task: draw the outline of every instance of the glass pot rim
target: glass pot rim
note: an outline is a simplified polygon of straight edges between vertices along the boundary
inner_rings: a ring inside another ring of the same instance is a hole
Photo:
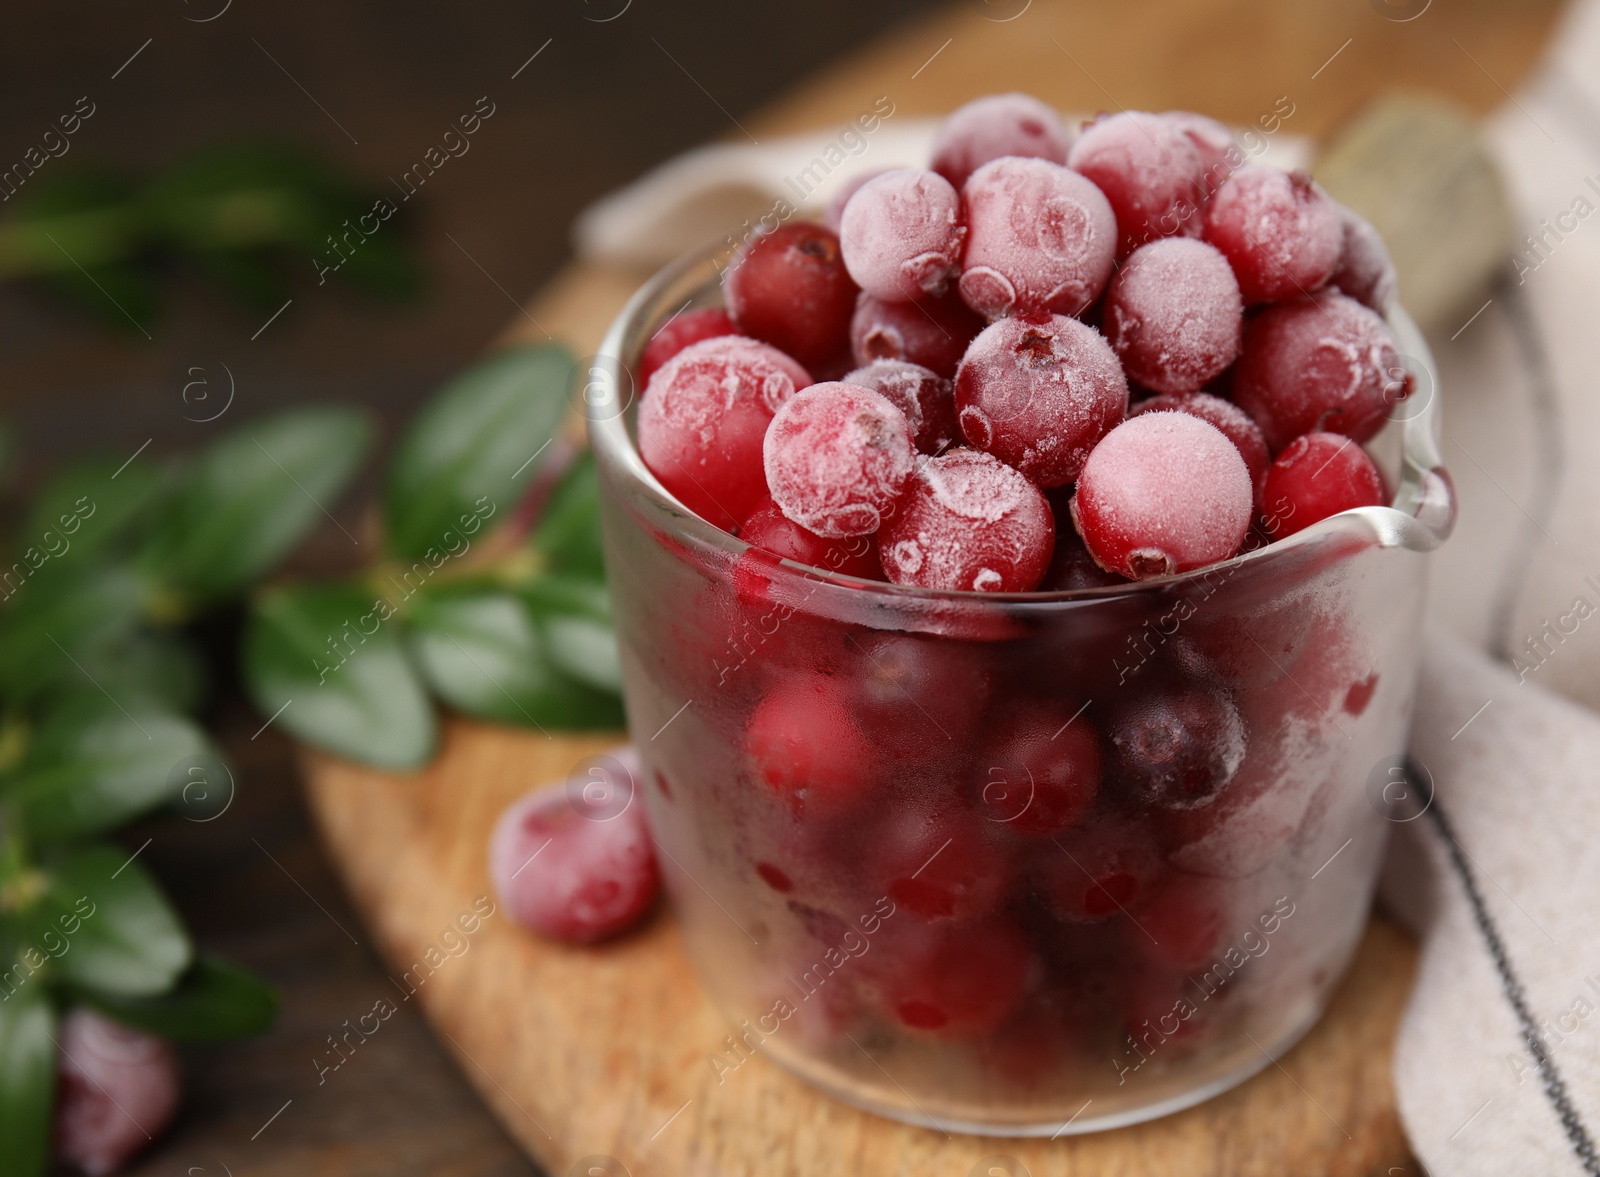
[[[1403,363],[1415,380],[1415,389],[1380,435],[1399,431],[1400,463],[1391,505],[1355,508],[1323,520],[1292,535],[1192,571],[1111,586],[1024,593],[996,593],[931,589],[863,579],[783,559],[781,565],[804,576],[876,595],[876,603],[887,608],[945,603],[953,606],[1073,604],[1179,592],[1206,579],[1246,570],[1267,574],[1281,565],[1287,573],[1314,549],[1351,538],[1421,553],[1432,551],[1449,537],[1456,519],[1456,494],[1440,455],[1439,383],[1436,365],[1421,330],[1397,302],[1385,316]],[[608,329],[598,354],[579,366],[579,409],[585,414],[591,445],[600,464],[623,479],[630,498],[665,532],[736,560],[752,546],[693,513],[665,488],[644,463],[628,425],[641,391],[632,373],[639,354],[662,322],[692,305],[717,305],[709,298],[733,251],[724,246],[694,251],[665,266],[640,287]]]

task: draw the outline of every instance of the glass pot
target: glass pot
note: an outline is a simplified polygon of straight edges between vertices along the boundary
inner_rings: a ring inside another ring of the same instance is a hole
[[[1454,524],[1454,495],[1437,453],[1435,378],[1424,340],[1401,311],[1390,319],[1417,386],[1373,446],[1395,495],[1393,506],[1357,509],[1203,571],[1109,588],[1022,595],[931,591],[870,582],[790,563],[751,548],[685,510],[643,465],[633,441],[634,364],[654,329],[685,306],[718,303],[717,257],[699,256],[670,267],[641,290],[613,326],[583,393],[601,484],[606,551],[641,791],[690,956],[731,1031],[706,1047],[707,1065],[726,1083],[751,1056],[763,1053],[840,1098],[888,1116],[953,1130],[1014,1135],[1096,1131],[1174,1112],[1237,1084],[1289,1048],[1319,1018],[1361,935],[1387,834],[1381,791],[1406,741],[1419,656],[1427,558]]]

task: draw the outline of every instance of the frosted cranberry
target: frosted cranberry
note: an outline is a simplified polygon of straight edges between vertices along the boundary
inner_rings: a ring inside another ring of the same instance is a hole
[[[1218,250],[1203,242],[1181,237],[1154,241],[1133,251],[1110,284],[1105,307],[1104,331],[1130,379],[1157,392],[1180,393],[1199,389],[1226,369],[1239,354],[1244,309],[1232,268]]]
[[[1396,270],[1381,235],[1367,220],[1348,208],[1339,206],[1343,229],[1343,242],[1340,260],[1329,284],[1380,314],[1387,314],[1396,297],[1398,281]]]
[[[92,1175],[118,1171],[170,1124],[179,1103],[180,1079],[177,1058],[171,1046],[163,1040],[125,1026],[87,1008],[76,1008],[66,1015],[60,1026],[54,1120],[54,1151],[59,1158]]]
[[[878,360],[899,360],[917,364],[947,379],[953,377],[971,339],[984,327],[984,321],[972,312],[954,291],[941,298],[904,302],[885,302],[863,292],[859,297],[851,327],[852,355],[859,366]]]
[[[839,229],[844,209],[853,195],[869,181],[893,169],[881,168],[857,173],[845,180],[830,200],[822,219],[824,226],[837,233]]]
[[[924,932],[918,943],[910,944],[895,954],[895,970],[885,983],[887,1004],[896,1019],[907,1028],[949,1038],[969,1038],[991,1032],[1007,1020],[1034,978],[1038,965],[1024,938],[1013,928],[1004,924],[988,923]]]
[[[1094,182],[1114,209],[1119,238],[1118,253],[1124,256],[1148,241],[1198,229],[1196,213],[1200,206],[1205,165],[1195,145],[1181,127],[1157,115],[1138,111],[1102,116],[1081,133],[1068,155],[1068,165]]]
[[[846,374],[843,382],[880,393],[902,410],[911,426],[916,447],[920,452],[931,455],[940,453],[955,443],[960,435],[956,418],[952,382],[919,365],[898,360],[880,360]]]
[[[723,278],[728,311],[743,333],[773,345],[812,370],[833,375],[848,366],[848,333],[857,290],[845,267],[838,236],[824,226],[808,222],[790,222],[758,236],[746,245]]]
[[[1231,175],[1214,196],[1206,210],[1204,237],[1230,260],[1247,306],[1308,294],[1323,285],[1336,270],[1342,251],[1344,231],[1337,204],[1302,171],[1286,172],[1262,165],[1247,165]]]
[[[1182,395],[1165,395],[1148,398],[1135,404],[1130,411],[1130,418],[1153,412],[1175,411],[1189,414],[1207,422],[1221,431],[1237,448],[1249,474],[1252,488],[1258,495],[1271,460],[1263,432],[1253,419],[1236,404],[1203,392]]]
[[[1046,845],[1029,876],[1052,910],[1073,921],[1097,921],[1136,906],[1158,876],[1160,864],[1156,846],[1146,824],[1116,815],[1103,815],[1080,827],[1063,833],[1055,841],[1055,846]]]
[[[1099,792],[1102,770],[1099,740],[1090,721],[1082,715],[1072,715],[1077,708],[1032,705],[1001,719],[989,735],[988,745],[975,764],[980,812],[999,827],[1024,837],[1048,838],[1082,822]]]
[[[984,164],[967,180],[962,193],[967,213],[968,235],[959,284],[960,296],[974,311],[992,320],[1013,314],[1049,312],[1076,315],[1087,309],[1099,296],[1109,278],[1116,249],[1116,219],[1105,195],[1086,177],[1046,160],[1005,157]]]
[[[987,704],[991,689],[991,672],[978,652],[970,645],[910,634],[878,633],[851,640],[860,657],[852,671],[855,687],[854,714],[871,740],[901,759],[922,762],[952,758],[965,753],[968,739]]]
[[[1237,551],[1249,528],[1254,497],[1250,476],[1239,451],[1220,430],[1197,417],[1177,412],[1152,412],[1132,418],[1109,433],[1094,450],[1085,466],[1070,508],[1074,522],[1091,554],[1104,568],[1134,579],[1184,572],[1225,559]]]
[[[1344,434],[1359,442],[1376,435],[1397,402],[1410,393],[1413,378],[1403,367],[1388,327],[1375,312],[1338,292],[1328,291],[1266,309],[1251,318],[1245,329],[1241,356],[1233,375],[1233,397],[1260,425],[1272,451],[1279,451],[1298,435],[1319,430]]]
[[[610,806],[592,811],[575,804],[565,781],[535,790],[507,808],[497,823],[490,842],[489,868],[496,892],[513,919],[546,936],[571,943],[589,943],[618,934],[637,924],[649,912],[659,888],[659,875],[642,807],[630,788],[620,813]]]
[[[1128,386],[1119,361],[1106,340],[1091,327],[1059,314],[1047,318],[1005,319],[989,326],[972,342],[955,380],[955,396],[961,430],[969,443],[1015,467],[1041,487],[1058,487],[1076,479],[1095,444],[1124,418],[1128,404]]]
[[[877,580],[882,579],[875,544],[870,537],[852,537],[848,539],[828,539],[809,531],[785,517],[769,497],[740,526],[738,536],[754,547],[789,560],[849,576]]]
[[[958,269],[965,231],[961,221],[960,197],[955,188],[938,173],[913,169],[894,169],[869,181],[852,196],[844,211],[839,232],[845,264],[856,284],[865,292],[885,300],[909,300],[942,294]]]
[[[1006,880],[997,846],[992,841],[980,817],[965,809],[949,808],[934,811],[901,808],[892,813],[873,841],[871,868],[896,905],[920,920],[968,919],[989,914],[1000,901]]]
[[[1052,108],[1027,94],[1011,93],[981,97],[960,107],[945,120],[934,139],[932,168],[958,188],[982,165],[1004,156],[1034,157],[1061,165],[1066,162],[1071,135]]]
[[[1027,592],[1037,586],[1049,565],[1056,527],[1044,496],[1023,475],[987,454],[958,448],[922,464],[880,534],[880,562],[893,583],[938,589],[989,592]]]
[[[1383,505],[1387,500],[1379,470],[1360,445],[1348,437],[1323,431],[1300,436],[1283,449],[1267,473],[1262,495],[1264,526],[1274,538],[1284,538],[1335,514],[1358,507]]]
[[[1148,692],[1118,707],[1108,729],[1115,752],[1116,781],[1123,796],[1134,804],[1172,809],[1192,808],[1208,803],[1233,777],[1245,757],[1246,737],[1243,723],[1232,700],[1222,691],[1197,687],[1176,687]]]
[[[874,773],[872,751],[851,716],[846,688],[832,676],[796,671],[773,687],[759,702],[749,721],[744,746],[753,777],[798,814],[824,817],[845,810],[864,796]]]
[[[739,330],[723,309],[715,307],[706,307],[685,311],[675,316],[657,330],[643,350],[640,362],[639,382],[642,390],[657,370],[686,347],[710,338],[737,335]]]
[[[753,340],[734,336],[709,339],[686,347],[655,373],[638,410],[638,443],[642,459],[670,493],[694,513],[728,531],[751,512],[767,494],[761,451],[768,424],[779,406],[812,381],[805,370],[782,352]]]
[[[871,534],[878,530],[884,512],[901,492],[915,467],[915,450],[911,425],[904,413],[882,394],[841,382],[827,382],[811,386],[785,403],[774,417],[764,439],[763,458],[767,484],[773,499],[787,517],[817,534],[832,538]]]
[[[1129,935],[1129,942],[1136,945],[1144,955],[1174,970],[1186,971],[1204,968],[1216,962],[1227,946],[1225,940],[1230,924],[1230,894],[1223,883],[1192,876],[1173,875],[1152,893],[1136,914],[1139,927]]]
[[[1204,170],[1201,196],[1207,200],[1242,160],[1243,156],[1230,129],[1219,121],[1201,114],[1185,111],[1163,112],[1162,118],[1183,132],[1199,154]]]

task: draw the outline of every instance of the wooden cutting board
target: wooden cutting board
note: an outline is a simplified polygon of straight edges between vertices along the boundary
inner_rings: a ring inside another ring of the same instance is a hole
[[[311,753],[305,757],[309,804],[392,969],[397,1002],[416,1000],[507,1129],[556,1176],[574,1172],[651,1177],[1033,1174],[1259,1177],[1420,1174],[1400,1132],[1389,1074],[1394,1031],[1415,966],[1415,946],[1391,922],[1376,918],[1326,1017],[1297,1048],[1242,1086],[1193,1110],[1133,1128],[1052,1142],[953,1137],[876,1118],[828,1099],[759,1056],[719,1084],[707,1059],[726,1033],[689,968],[674,921],[663,911],[646,930],[600,949],[571,950],[536,940],[498,913],[475,920],[491,893],[484,860],[488,834],[503,805],[619,738],[557,738],[456,720],[448,724],[438,760],[417,775],[387,774]],[[1247,126],[1287,95],[1296,108],[1288,130],[1319,137],[1396,79],[1448,94],[1480,113],[1497,104],[1528,70],[1547,34],[1556,4],[1428,6],[1378,0],[1302,0],[1290,9],[1242,0],[1150,0],[1131,6],[1083,0],[965,0],[844,61],[744,127],[757,136],[841,125],[887,94],[903,115],[940,113],[979,93],[1025,88],[1063,110],[1189,107]],[[580,355],[594,352],[608,323],[646,274],[574,265],[514,320],[513,336],[563,339]]]

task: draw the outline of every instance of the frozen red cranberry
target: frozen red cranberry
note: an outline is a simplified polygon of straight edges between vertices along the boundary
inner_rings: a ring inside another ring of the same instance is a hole
[[[1110,283],[1104,314],[1104,332],[1132,381],[1161,393],[1182,393],[1199,389],[1226,369],[1239,354],[1244,309],[1233,270],[1218,250],[1203,242],[1185,238],[1168,238],[1135,249]]]
[[[960,107],[945,120],[934,139],[932,168],[958,188],[982,165],[1003,156],[1034,157],[1061,165],[1066,162],[1071,135],[1053,109],[1027,94],[1009,93],[981,97]]]
[[[1153,412],[1177,411],[1190,414],[1215,426],[1235,445],[1244,461],[1254,490],[1258,495],[1271,460],[1264,434],[1252,418],[1237,405],[1207,393],[1198,392],[1184,395],[1165,395],[1148,398],[1135,404],[1130,410],[1130,418]]]
[[[979,924],[914,932],[915,941],[893,952],[894,969],[885,982],[887,1004],[894,1017],[907,1028],[949,1038],[972,1038],[995,1030],[1009,1017],[1033,981],[1039,965],[1019,931],[1004,923],[987,922]]]
[[[822,219],[824,226],[837,233],[839,229],[844,209],[853,195],[869,181],[893,169],[879,168],[856,173],[845,180],[830,200]]]
[[[935,455],[947,449],[959,439],[960,433],[956,418],[952,382],[917,364],[895,360],[879,360],[848,373],[843,382],[880,393],[902,410],[912,428],[916,448],[922,453]]]
[[[639,383],[642,392],[656,371],[677,354],[690,345],[710,338],[738,335],[738,329],[724,310],[717,307],[705,307],[685,311],[675,316],[657,330],[645,347],[640,360]]]
[[[749,720],[745,738],[745,750],[754,779],[798,814],[823,817],[841,812],[864,797],[875,772],[872,750],[852,718],[847,687],[833,676],[797,671],[775,685],[760,701]]]
[[[912,427],[905,414],[882,394],[841,382],[827,382],[811,386],[785,403],[774,417],[764,439],[763,457],[766,480],[773,499],[787,517],[817,534],[832,538],[870,534],[878,530],[883,514],[905,486],[916,464]]]
[[[168,1042],[128,1027],[81,1006],[66,1014],[59,1029],[58,1079],[54,1120],[54,1149],[56,1156],[89,1174],[108,1174],[120,1169],[169,1125],[178,1107],[180,1091],[178,1059]]]
[[[1315,296],[1270,307],[1253,316],[1245,328],[1241,356],[1233,374],[1233,399],[1259,423],[1270,447],[1276,454],[1296,436],[1318,430],[1345,434],[1360,443],[1376,435],[1399,400],[1410,394],[1413,379],[1402,365],[1389,328],[1375,312],[1337,291],[1325,291]]]
[[[1396,298],[1398,280],[1395,268],[1381,235],[1366,219],[1343,205],[1339,209],[1343,226],[1343,247],[1338,267],[1328,283],[1382,315],[1387,313]]]
[[[623,759],[627,781],[615,783],[614,803],[590,806],[563,781],[535,790],[507,808],[497,823],[490,844],[489,873],[502,903],[515,920],[550,938],[573,943],[589,943],[621,933],[638,923],[653,905],[660,880],[642,805],[636,795],[637,763],[630,755]]]
[[[723,278],[728,310],[742,333],[772,344],[811,370],[834,375],[848,366],[848,333],[857,290],[845,266],[837,234],[820,224],[792,221],[756,237],[746,245]]]
[[[1076,531],[1071,527],[1057,526],[1054,549],[1050,566],[1038,587],[1040,591],[1068,591],[1104,588],[1127,583],[1127,579],[1102,568],[1096,563]],[[1047,494],[1055,520],[1070,520],[1070,489],[1064,488]]]
[[[1247,305],[1276,301],[1312,292],[1323,285],[1336,269],[1342,252],[1344,231],[1337,204],[1302,171],[1286,172],[1263,165],[1248,165],[1233,173],[1217,192],[1206,209],[1204,237],[1229,259]]]
[[[988,592],[1027,592],[1037,586],[1049,565],[1056,527],[1046,499],[1023,475],[987,454],[962,448],[929,460],[920,467],[880,534],[880,562],[893,583],[937,589]]]
[[[1232,133],[1223,123],[1204,115],[1186,111],[1163,112],[1162,118],[1182,131],[1187,136],[1199,155],[1204,168],[1204,178],[1202,182],[1202,199],[1208,199],[1244,158]]]
[[[1026,838],[1049,838],[1083,821],[1099,792],[1102,770],[1099,739],[1090,721],[1072,708],[1029,706],[1000,719],[989,733],[987,748],[975,761],[976,789],[980,812],[997,826]]]
[[[961,429],[968,443],[997,457],[1046,489],[1076,480],[1091,450],[1107,432],[1124,419],[1128,404],[1128,385],[1120,363],[1106,340],[1091,327],[1059,314],[1043,318],[1007,318],[989,326],[972,342],[955,380],[955,397]]]
[[[1121,794],[1133,804],[1171,809],[1193,808],[1208,803],[1233,778],[1246,754],[1246,733],[1238,711],[1229,697],[1219,690],[1187,686],[1147,692],[1117,708],[1109,726],[1110,738],[1115,751],[1115,774]]]
[[[964,754],[969,738],[987,704],[991,689],[991,671],[970,645],[905,633],[876,633],[850,639],[860,656],[851,673],[856,687],[853,713],[871,740],[894,754],[899,761],[925,762],[947,760]]]
[[[851,327],[852,354],[858,366],[878,360],[900,360],[920,365],[947,379],[953,377],[970,341],[984,327],[984,321],[970,310],[954,290],[941,298],[908,302],[879,300],[864,292],[859,296]]]
[[[811,384],[804,368],[775,348],[740,336],[712,338],[686,347],[655,373],[638,410],[638,444],[643,461],[669,491],[694,513],[729,531],[767,496],[762,461],[762,443],[774,412],[799,389]]]
[[[789,560],[849,576],[877,580],[882,578],[875,543],[870,536],[859,536],[846,539],[827,539],[809,531],[785,517],[769,497],[739,526],[738,537],[754,547]]]
[[[943,294],[958,269],[964,235],[958,191],[936,172],[913,169],[894,169],[870,180],[852,196],[844,211],[839,232],[845,265],[860,289],[880,299],[904,301]]]
[[[1184,232],[1198,232],[1196,213],[1201,204],[1205,165],[1194,143],[1181,127],[1159,116],[1142,112],[1122,112],[1100,117],[1079,135],[1068,156],[1068,166],[1089,178],[1104,193],[1115,213],[1119,238],[1119,254],[1126,255],[1146,242]]]
[[[1374,463],[1358,443],[1340,434],[1317,432],[1300,436],[1283,449],[1267,472],[1262,497],[1264,526],[1275,539],[1291,535],[1323,519],[1356,507],[1383,505],[1387,501],[1382,480]]]
[[[1004,157],[983,165],[967,180],[962,193],[967,213],[968,235],[959,284],[960,296],[976,312],[992,320],[1008,315],[1048,312],[1072,315],[1082,313],[1099,297],[1110,275],[1117,242],[1116,218],[1105,195],[1086,177],[1047,160]]]
[[[1229,558],[1243,542],[1251,520],[1254,491],[1244,460],[1232,442],[1216,427],[1188,413],[1154,412],[1134,417],[1112,431],[1095,448],[1083,470],[1071,506],[1074,523],[1093,557],[1105,568],[1136,580],[1187,571]]]
[[[1230,893],[1225,884],[1210,879],[1174,874],[1156,888],[1136,913],[1138,927],[1127,937],[1144,955],[1177,972],[1204,968],[1215,963],[1227,948],[1226,937],[1230,924]]]
[[[1146,823],[1111,814],[1102,814],[1076,829],[1064,832],[1055,841],[1055,846],[1044,845],[1030,874],[1035,887],[1054,911],[1073,921],[1096,921],[1136,907],[1156,879],[1160,865],[1157,849]]]
[[[882,882],[891,901],[920,920],[968,919],[988,915],[1001,900],[1006,879],[999,847],[994,844],[980,817],[968,810],[954,807],[931,810],[896,807],[873,839],[871,870]]]

